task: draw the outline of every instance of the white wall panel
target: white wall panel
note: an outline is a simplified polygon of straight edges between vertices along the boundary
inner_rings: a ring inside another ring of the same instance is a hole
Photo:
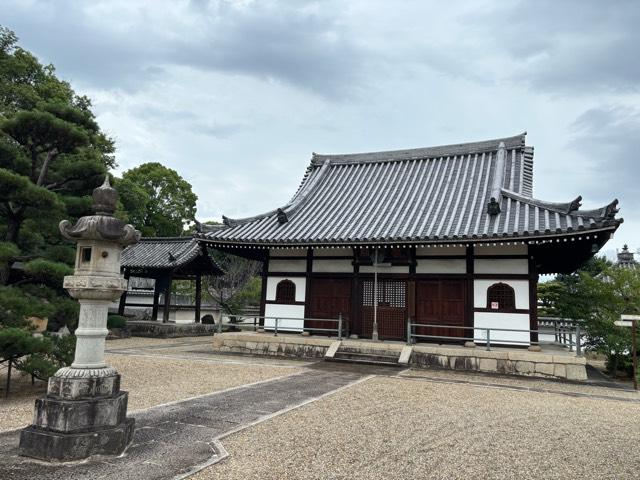
[[[278,331],[302,331],[304,324],[304,320],[292,320],[298,318],[303,319],[305,306],[301,305],[269,304],[265,304],[265,317],[278,317]],[[273,330],[275,326],[275,318],[265,318],[264,325],[265,330]],[[280,318],[287,318],[287,320],[280,320]]]
[[[466,256],[466,246],[445,246],[443,247],[416,247],[416,254],[419,255],[457,255]]]
[[[306,272],[306,258],[299,260],[279,260],[271,259],[269,260],[268,271],[271,272]]]
[[[418,259],[416,267],[416,273],[433,273],[456,274],[462,274],[466,273],[466,259]]]
[[[331,256],[338,256],[353,257],[353,252],[351,248],[334,248],[336,249],[330,248],[332,249],[314,249],[313,252],[314,257]]]
[[[502,313],[492,312],[475,312],[474,317],[474,338],[478,341],[486,340],[486,331],[481,328],[497,328],[510,329],[529,330],[529,314]],[[490,343],[515,344],[529,344],[530,340],[530,332],[490,331]]]
[[[528,274],[528,259],[474,259],[474,273],[510,274]]]
[[[528,246],[520,244],[515,244],[513,245],[486,245],[484,246],[476,245],[474,249],[474,255],[526,255],[528,252]]]
[[[314,259],[312,269],[313,272],[331,273],[352,273],[353,269],[352,260],[332,260],[320,260]]]
[[[307,249],[269,249],[269,257],[283,257],[292,256],[306,258],[307,253]]]
[[[282,280],[288,279],[294,283],[296,287],[295,296],[295,300],[303,302],[305,300],[306,278],[302,277],[288,277],[276,276],[278,277],[269,276],[267,278],[266,301],[274,301],[276,296],[276,292],[277,284]]]
[[[474,282],[474,308],[487,308],[487,289],[492,285],[499,282],[507,284],[514,288],[516,305],[516,309],[529,309],[529,280],[524,280],[491,279],[476,279]]]

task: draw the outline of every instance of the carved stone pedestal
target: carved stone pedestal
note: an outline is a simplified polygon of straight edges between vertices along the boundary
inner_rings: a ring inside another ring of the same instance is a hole
[[[46,461],[70,461],[83,459],[93,455],[119,455],[124,451],[131,441],[134,429],[134,420],[126,418],[128,394],[119,390],[120,377],[111,367],[100,369],[90,369],[84,370],[68,368],[60,370],[55,377],[50,377],[47,394],[41,398],[37,399],[33,424],[21,432],[20,447],[20,454]],[[82,373],[89,376],[81,377]]]

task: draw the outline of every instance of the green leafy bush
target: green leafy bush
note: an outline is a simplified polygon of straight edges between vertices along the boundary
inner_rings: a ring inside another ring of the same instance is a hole
[[[43,259],[37,259],[29,262],[24,267],[25,273],[35,281],[53,287],[61,287],[62,285],[64,276],[73,274],[73,269],[64,263],[50,261]]]
[[[49,303],[39,298],[33,296],[29,292],[17,287],[0,287],[0,327],[26,327],[27,324],[24,318],[34,316],[44,318],[52,314],[54,310],[53,306]]]
[[[50,377],[58,370],[63,367],[68,366],[73,362],[75,350],[76,340],[75,336],[69,335],[62,337],[46,335],[40,339],[47,344],[47,348],[41,350],[35,351],[29,355],[16,361],[16,367],[20,370],[31,375],[36,378],[46,381]]]
[[[110,329],[119,328],[123,328],[127,325],[127,321],[126,317],[118,315],[109,315],[108,317],[107,324],[107,328]]]

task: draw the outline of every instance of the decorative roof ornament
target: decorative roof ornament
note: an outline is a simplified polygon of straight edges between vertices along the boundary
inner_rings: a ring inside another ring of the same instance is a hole
[[[487,206],[487,213],[490,215],[495,215],[499,214],[501,210],[500,208],[500,204],[497,202],[495,197],[491,197],[490,201]]]
[[[619,208],[616,208],[618,204],[618,199],[614,199],[610,204],[605,207],[604,217],[607,219],[614,219],[615,215],[615,214],[619,212]]]
[[[237,222],[223,215],[222,217],[223,223],[224,225],[228,227],[232,227],[237,225]]]
[[[490,196],[490,202],[487,206],[487,213],[490,215],[496,215],[500,213],[500,203],[502,199],[502,192],[506,166],[507,155],[505,143],[501,141],[496,154],[496,164]]]
[[[286,213],[283,209],[279,208],[277,210],[277,219],[279,224],[283,224],[288,222],[288,218]]]
[[[581,200],[582,202],[582,197],[580,194],[577,198],[570,202],[570,203],[568,207],[567,212],[568,213],[579,210],[579,209],[582,205]]]
[[[115,242],[123,246],[138,242],[142,234],[130,224],[126,224],[112,215],[115,211],[118,197],[117,191],[110,186],[108,174],[102,185],[93,190],[93,208],[95,215],[81,217],[74,226],[67,220],[60,221],[59,230],[66,239],[76,242],[80,240],[105,240]]]

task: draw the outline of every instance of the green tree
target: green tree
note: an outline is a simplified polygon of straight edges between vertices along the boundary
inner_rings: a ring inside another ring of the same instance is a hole
[[[124,173],[121,180],[115,186],[122,195],[121,200],[124,208],[129,214],[129,221],[139,229],[144,236],[179,236],[183,234],[187,225],[195,219],[197,196],[193,193],[191,185],[175,171],[155,162],[143,164]],[[141,191],[146,192],[146,199],[141,199]],[[144,204],[144,208],[139,207]]]
[[[74,336],[63,340],[33,337],[29,317],[49,318],[49,327],[56,328],[66,324],[72,331],[78,317],[78,305],[62,288],[62,278],[73,271],[74,246],[62,240],[58,230],[58,222],[64,218],[74,219],[90,213],[91,191],[101,183],[108,169],[115,165],[113,141],[101,131],[91,110],[91,103],[88,98],[77,94],[68,83],[58,79],[53,65],[42,65],[34,55],[19,46],[16,34],[0,25],[0,359],[39,378],[45,378],[59,367],[70,363]]]
[[[620,319],[620,314],[640,312],[640,270],[623,268],[615,265],[603,258],[593,258],[577,271],[569,275],[559,275],[553,280],[539,285],[540,313],[582,321],[586,332],[585,348],[605,354],[607,361],[607,367],[610,372],[614,373],[621,369],[630,372],[630,360],[631,340],[629,330],[614,325],[615,321]]]
[[[114,143],[100,129],[91,110],[91,101],[87,98],[76,94],[68,83],[57,79],[53,65],[44,66],[31,54],[18,46],[15,34],[4,27],[0,27],[0,239],[17,245],[23,255],[42,255],[47,253],[47,246],[60,244],[57,223],[64,217],[75,217],[88,213],[88,196],[93,188],[99,184],[108,168],[114,166]]]

